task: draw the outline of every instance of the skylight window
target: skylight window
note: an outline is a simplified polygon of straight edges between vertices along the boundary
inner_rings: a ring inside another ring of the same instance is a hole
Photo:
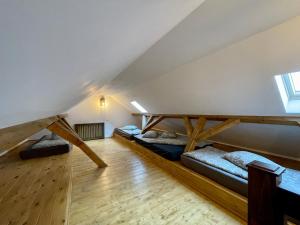
[[[297,73],[293,73],[289,76],[291,76],[291,78],[295,92],[299,92],[297,93],[300,94],[300,72],[295,72]]]
[[[276,81],[278,86],[285,109],[287,113],[300,113],[300,72],[294,72],[296,73],[291,73],[280,75],[275,76]]]
[[[148,113],[148,111],[137,102],[136,101],[132,101],[131,104],[142,113]]]

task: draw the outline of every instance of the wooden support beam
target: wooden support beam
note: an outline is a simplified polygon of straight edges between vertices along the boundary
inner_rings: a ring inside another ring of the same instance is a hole
[[[143,134],[149,130],[160,122],[164,119],[164,116],[159,116],[158,118],[154,120],[150,123],[143,129],[141,133]]]
[[[185,152],[192,151],[194,150],[197,143],[198,142],[202,140],[204,140],[221,132],[234,126],[240,122],[238,119],[229,119],[226,121],[222,123],[203,131],[203,129],[205,125],[206,120],[204,117],[200,117],[198,121],[197,125],[194,129],[193,133],[186,146],[185,151]]]
[[[182,119],[183,117],[187,116],[191,119],[197,119],[200,117],[204,117],[208,120],[217,121],[225,121],[229,119],[240,119],[240,122],[247,123],[271,124],[280,125],[296,126],[300,126],[300,117],[298,116],[259,116],[237,115],[208,115],[182,114],[161,114],[141,113],[134,113],[131,115],[136,116],[143,116],[141,115],[149,116],[151,115],[156,117],[160,116],[164,116],[164,118]]]
[[[187,136],[191,137],[193,132],[193,128],[190,118],[188,116],[184,116],[183,118],[186,129]]]
[[[238,119],[229,119],[224,122],[206,130],[199,134],[198,138],[197,136],[197,141],[204,140],[219,133],[223,132],[223,131],[228,129],[240,123],[240,120]]]
[[[153,121],[155,117],[151,115],[147,121],[146,125],[144,126],[146,127]]]
[[[46,118],[28,122],[13,126],[1,129],[0,130],[0,151],[3,150],[3,151],[12,148],[29,137],[40,131],[56,121],[57,121],[64,117],[66,115],[60,115],[58,116],[54,116]]]
[[[201,132],[202,132],[204,128],[206,123],[206,119],[204,117],[200,117],[197,122],[197,123],[189,140],[185,148],[185,152],[192,151],[194,150],[197,143],[197,138]]]
[[[105,167],[107,166],[103,160],[98,157],[99,156],[95,154],[86,143],[81,140],[81,139],[70,126],[66,125],[63,121],[60,120],[53,123],[49,126],[46,128],[48,129],[54,133],[58,135],[66,140],[80,148],[88,157],[98,165],[98,167]]]

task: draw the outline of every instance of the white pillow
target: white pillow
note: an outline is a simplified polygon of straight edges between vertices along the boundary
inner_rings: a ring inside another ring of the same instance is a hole
[[[283,168],[283,167],[268,159],[264,157],[250,152],[244,151],[236,151],[228,153],[227,153],[222,157],[225,159],[239,167],[244,169],[247,170],[248,170],[247,165],[252,162],[256,160],[261,162],[273,165],[279,167]]]
[[[152,131],[147,131],[146,133],[142,135],[142,138],[157,138],[159,135],[157,131],[153,131],[151,130]]]
[[[128,130],[133,130],[138,129],[137,126],[133,125],[129,125],[125,126],[119,129]]]
[[[160,138],[176,138],[177,136],[178,135],[174,132],[164,131],[160,136]]]

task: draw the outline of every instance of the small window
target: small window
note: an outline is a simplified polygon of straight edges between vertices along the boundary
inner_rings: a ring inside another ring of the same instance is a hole
[[[275,76],[276,81],[278,86],[285,109],[287,113],[300,113],[300,72],[293,72],[295,73],[291,73],[280,75]]]
[[[289,99],[300,99],[300,72],[295,72],[297,73],[291,73],[282,75],[283,80]]]
[[[131,104],[142,113],[148,113],[148,111],[137,102],[136,101],[132,101]]]

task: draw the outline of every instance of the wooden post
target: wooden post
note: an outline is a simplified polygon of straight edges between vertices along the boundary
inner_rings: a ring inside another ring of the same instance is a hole
[[[277,186],[281,181],[281,176],[284,171],[285,170],[277,166],[255,161],[248,165],[248,225],[282,225],[284,220],[282,211],[280,209],[280,204]]]
[[[183,118],[186,129],[187,136],[191,137],[193,132],[193,128],[190,118],[188,116],[184,116]]]
[[[206,122],[206,119],[204,117],[200,117],[197,122],[197,123],[189,140],[185,148],[185,152],[192,151],[194,150],[197,143],[197,139],[199,135],[203,130],[205,126]]]

